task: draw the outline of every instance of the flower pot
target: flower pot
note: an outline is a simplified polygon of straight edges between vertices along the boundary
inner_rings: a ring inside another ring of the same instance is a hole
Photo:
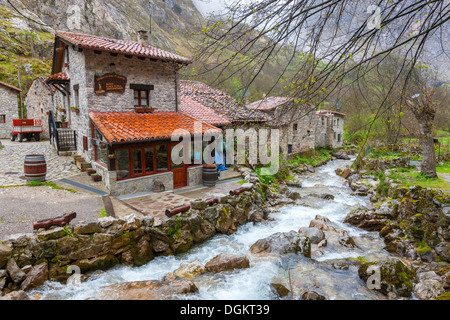
[[[71,112],[72,111],[76,113],[79,113],[79,109],[77,108],[71,108]]]
[[[98,175],[91,175],[92,180],[96,182],[97,182],[102,180],[102,176]]]
[[[61,122],[61,128],[68,128],[68,122]]]
[[[89,176],[91,176],[91,175],[96,173],[96,170],[91,169],[93,170],[88,170],[86,171]]]
[[[152,113],[154,110],[154,108],[140,107],[135,107],[135,112],[138,113]]]

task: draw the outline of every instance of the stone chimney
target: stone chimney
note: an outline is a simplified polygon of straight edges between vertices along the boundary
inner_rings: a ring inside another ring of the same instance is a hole
[[[149,37],[148,36],[148,32],[145,30],[140,30],[136,32],[138,33],[137,37],[137,42],[142,45],[147,46],[148,46],[148,41]]]

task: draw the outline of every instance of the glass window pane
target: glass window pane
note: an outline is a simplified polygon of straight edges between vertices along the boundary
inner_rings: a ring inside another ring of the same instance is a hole
[[[139,96],[139,91],[138,90],[134,90],[134,98],[138,98]]]
[[[133,170],[133,175],[140,175],[143,173],[142,164],[142,150],[140,149],[133,149],[132,152]]]
[[[104,143],[99,144],[101,145],[96,146],[97,150],[97,161],[105,165],[107,165],[108,159],[108,155],[107,149],[108,151],[107,145]]]
[[[147,96],[147,91],[143,90],[142,92],[141,90],[141,99],[146,100]]]
[[[129,166],[129,150],[127,149],[118,149],[120,150],[115,150],[116,160],[116,166],[117,178],[120,179],[126,178],[130,177]]]
[[[166,145],[160,145],[156,146],[156,155],[157,171],[167,171],[168,169],[168,150]]]
[[[134,101],[134,106],[139,106],[140,105],[139,101],[140,103],[139,99],[135,98]]]
[[[154,166],[153,168],[154,161],[154,157],[153,148],[146,148],[145,151],[145,171],[146,173],[150,173],[154,171]]]
[[[172,169],[182,168],[184,166],[184,162],[179,163],[181,164],[175,164],[172,160],[171,163],[171,169],[174,170]],[[182,148],[179,153],[179,157],[183,158],[184,149]],[[172,151],[173,153],[173,148],[176,146],[172,146]],[[173,155],[172,156],[173,158]]]

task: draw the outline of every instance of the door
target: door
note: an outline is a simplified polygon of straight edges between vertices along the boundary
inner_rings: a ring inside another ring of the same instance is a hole
[[[187,175],[187,171],[188,165],[183,163],[179,164],[175,164],[172,160],[171,163],[171,168],[170,168],[173,174],[173,179],[174,189],[183,187],[187,186],[187,182],[188,178]],[[180,153],[180,157],[184,156],[183,155],[183,148]],[[172,145],[170,150],[172,154],[172,150],[175,145]]]

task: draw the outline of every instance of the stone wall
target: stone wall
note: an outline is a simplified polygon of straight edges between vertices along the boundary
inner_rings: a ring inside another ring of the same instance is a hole
[[[188,168],[188,186],[201,186],[203,183],[203,166],[199,166],[193,166]]]
[[[225,195],[219,198],[217,203],[208,206],[204,200],[191,201],[191,209],[184,213],[168,218],[157,220],[149,216],[142,218],[130,215],[120,219],[108,217],[90,221],[82,221],[75,225],[67,225],[63,227],[52,227],[48,230],[40,229],[33,233],[15,235],[5,239],[0,245],[0,289],[5,293],[19,289],[28,290],[41,285],[47,280],[51,280],[65,282],[71,273],[73,266],[79,267],[82,274],[92,271],[108,269],[119,264],[130,266],[141,266],[159,255],[171,255],[185,252],[195,244],[203,242],[218,233],[233,234],[239,226],[249,221],[261,221],[267,217],[268,213],[264,206],[261,194],[261,187],[259,183],[245,185],[249,189],[238,195]]]
[[[0,139],[9,138],[13,127],[12,122],[13,119],[19,119],[18,108],[18,100],[17,91],[11,89],[0,85],[0,115],[5,115],[5,123],[0,123]]]
[[[317,121],[315,139],[315,148],[325,148],[334,149],[339,147],[343,145],[344,123],[344,117],[338,114],[334,114],[330,116],[316,115]]]

